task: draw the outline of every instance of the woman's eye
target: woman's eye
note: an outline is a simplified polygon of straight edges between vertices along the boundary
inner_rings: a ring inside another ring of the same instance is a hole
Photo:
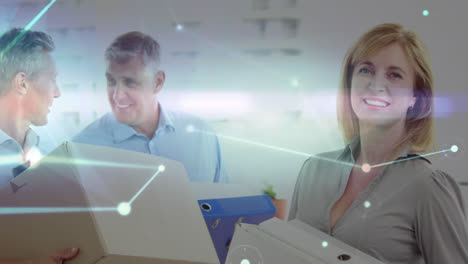
[[[359,72],[359,73],[363,73],[366,74],[371,72],[368,68],[364,67],[360,69]]]
[[[402,78],[402,76],[398,73],[392,73],[390,74],[391,78],[403,79]]]

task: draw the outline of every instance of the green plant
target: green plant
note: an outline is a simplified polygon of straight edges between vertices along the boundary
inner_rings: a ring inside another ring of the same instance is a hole
[[[262,190],[263,193],[267,195],[273,200],[277,199],[276,198],[277,193],[273,190],[273,185],[266,182],[265,183],[266,187]]]

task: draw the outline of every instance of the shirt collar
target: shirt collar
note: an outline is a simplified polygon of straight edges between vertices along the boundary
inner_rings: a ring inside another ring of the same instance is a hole
[[[352,162],[355,163],[355,159],[359,153],[360,147],[360,140],[359,136],[358,136],[354,138],[347,144],[338,158],[338,160],[347,161],[349,161],[350,158]]]
[[[40,138],[30,127],[26,132],[24,146],[23,150],[24,149],[30,148],[33,147],[37,147],[39,144]],[[9,140],[11,140],[18,144],[19,146],[19,143],[7,134],[2,130],[0,128],[0,144],[1,144]]]
[[[14,140],[11,137],[2,130],[0,128],[0,144],[5,143],[3,142],[10,140]]]
[[[350,157],[354,163],[355,162],[360,152],[360,136],[355,136],[345,148],[343,152],[340,156],[339,159],[343,159],[346,157],[350,156]],[[411,145],[408,144],[402,149],[397,157],[397,159],[401,158],[406,157],[408,156],[411,148]]]
[[[114,140],[117,144],[118,143],[122,142],[133,136],[137,135],[142,135],[135,131],[135,129],[129,125],[123,124],[117,121],[114,114],[112,114],[112,129]],[[155,136],[162,131],[175,132],[175,127],[172,118],[169,112],[168,113],[160,103],[158,104],[160,112],[159,116],[158,127],[154,135]]]
[[[40,139],[40,137],[30,128],[29,128],[26,133],[24,145],[24,149],[27,149],[33,147],[38,147]]]
[[[158,127],[158,131],[160,127],[161,128],[172,132],[175,132],[175,127],[173,121],[173,119],[169,111],[165,111],[167,110],[160,104],[159,105],[160,113],[160,117]]]

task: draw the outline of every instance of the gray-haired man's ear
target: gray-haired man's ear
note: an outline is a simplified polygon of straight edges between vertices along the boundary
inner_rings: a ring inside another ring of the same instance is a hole
[[[163,71],[159,71],[156,73],[155,80],[155,93],[159,93],[161,90],[164,84],[165,80],[165,72]]]
[[[24,72],[20,72],[16,74],[12,82],[14,87],[15,91],[22,95],[23,95],[27,94],[28,86],[28,84],[26,79],[26,75]]]

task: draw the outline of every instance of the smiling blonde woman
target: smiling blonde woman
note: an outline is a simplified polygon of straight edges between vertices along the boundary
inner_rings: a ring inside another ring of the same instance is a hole
[[[432,167],[431,162],[420,155],[433,149],[434,86],[430,58],[426,48],[416,33],[406,29],[400,24],[387,23],[376,26],[362,35],[348,51],[344,59],[340,88],[338,96],[338,120],[347,146],[342,150],[324,153],[308,159],[303,165],[296,184],[290,211],[289,219],[299,219],[385,262],[392,263],[424,263],[428,264],[453,263],[468,263],[468,239],[465,209],[460,189],[451,176]]]

